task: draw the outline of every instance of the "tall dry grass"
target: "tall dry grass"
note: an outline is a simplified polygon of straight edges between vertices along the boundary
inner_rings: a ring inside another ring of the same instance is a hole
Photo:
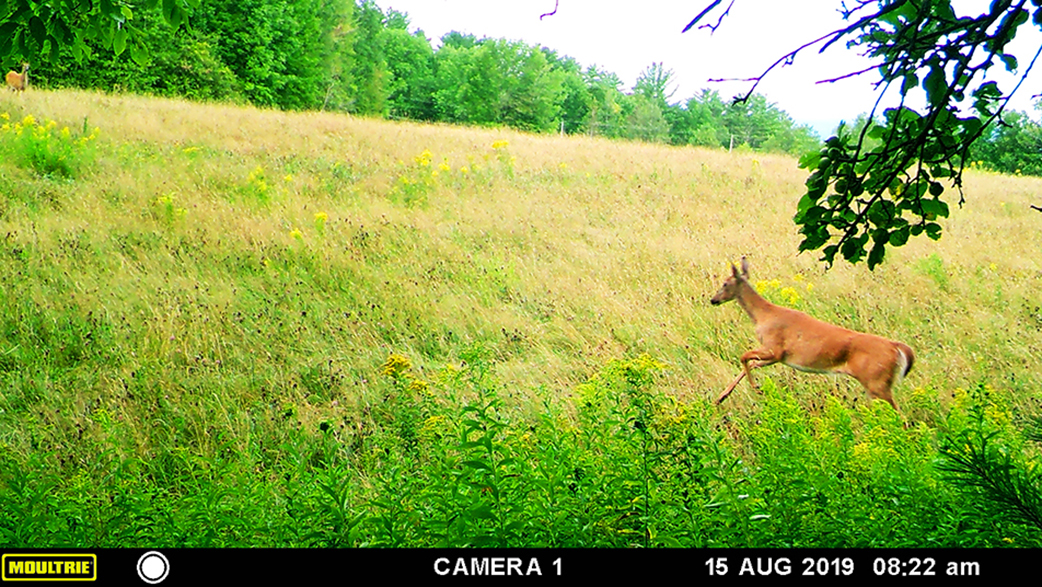
[[[799,239],[791,219],[804,177],[788,157],[616,142],[584,137],[531,136],[500,129],[470,129],[368,120],[323,113],[301,114],[93,93],[37,91],[0,102],[14,119],[29,114],[72,127],[100,127],[106,146],[91,174],[64,186],[7,167],[2,228],[9,247],[36,248],[46,272],[63,275],[80,311],[139,317],[148,327],[144,342],[157,353],[172,352],[180,324],[162,298],[172,295],[192,304],[206,298],[209,320],[224,327],[189,334],[197,338],[179,352],[255,355],[254,345],[286,344],[289,362],[335,361],[365,371],[396,350],[434,365],[452,359],[453,345],[484,339],[500,351],[503,368],[520,389],[565,390],[610,357],[647,351],[670,362],[672,383],[681,397],[708,397],[731,377],[740,352],[754,343],[750,325],[737,308],[710,309],[706,302],[732,260],[748,254],[755,279],[779,279],[801,292],[796,306],[829,321],[907,341],[921,359],[898,397],[926,387],[940,396],[982,378],[1001,378],[1025,392],[1037,384],[1039,246],[1042,218],[1027,206],[1037,202],[1039,180],[973,173],[966,178],[967,205],[954,211],[940,242],[919,239],[891,253],[879,271],[841,265],[826,272],[812,254],[795,255]],[[321,299],[329,320],[337,312],[379,303],[383,313],[332,337],[327,323],[321,344],[247,336],[230,347],[225,313],[243,295],[244,279],[259,279],[262,295],[302,296],[311,305]],[[292,283],[297,291],[269,291],[272,281],[228,267],[229,259],[251,260],[263,272],[268,250],[307,254],[324,281]],[[401,205],[389,197],[397,177],[412,172],[422,150],[432,153],[431,169],[448,165],[419,205]],[[835,384],[775,368],[783,380],[825,393]],[[92,252],[70,267],[61,247],[72,238]],[[427,350],[413,343],[414,322],[444,341]],[[147,251],[118,245],[121,235],[160,242]],[[32,283],[38,303],[53,302],[57,287]],[[156,215],[164,197],[179,211],[165,222]],[[259,170],[267,195],[259,197],[249,177]],[[315,213],[329,215],[324,234],[316,234]],[[491,145],[505,139],[507,164]],[[860,391],[845,383],[837,385],[853,398]],[[170,250],[176,240],[195,253]],[[33,193],[12,199],[12,191]]]

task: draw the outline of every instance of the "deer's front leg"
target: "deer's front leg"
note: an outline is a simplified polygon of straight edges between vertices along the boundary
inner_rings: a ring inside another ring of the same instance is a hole
[[[741,358],[744,372],[751,385],[755,390],[759,391],[759,387],[755,382],[751,374],[751,369],[773,364],[781,360],[771,349],[762,348],[746,352]],[[757,364],[750,365],[753,361]]]

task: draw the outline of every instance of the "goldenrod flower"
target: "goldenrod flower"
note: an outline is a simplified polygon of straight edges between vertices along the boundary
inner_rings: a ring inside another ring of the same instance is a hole
[[[438,432],[443,426],[446,421],[446,417],[443,415],[437,415],[429,417],[425,420],[420,430],[421,434],[433,434]]]
[[[508,141],[504,140],[498,140],[498,141],[493,142],[492,147],[494,150],[498,150],[504,148],[508,146]]]
[[[414,161],[421,166],[427,166],[431,163],[432,154],[429,149],[425,149],[418,157],[414,157]]]
[[[407,371],[411,369],[411,363],[409,359],[401,354],[394,353],[390,355],[381,368],[381,374],[397,379]]]

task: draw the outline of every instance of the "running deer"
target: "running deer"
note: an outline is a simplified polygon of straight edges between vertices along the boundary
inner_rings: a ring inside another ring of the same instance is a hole
[[[744,377],[748,377],[751,385],[758,390],[751,374],[752,369],[781,362],[797,370],[820,373],[839,373],[852,376],[864,386],[871,398],[886,400],[896,409],[892,394],[893,386],[911,370],[914,360],[913,350],[903,343],[868,334],[853,331],[818,320],[802,312],[772,304],[759,295],[748,281],[748,264],[743,256],[740,272],[732,263],[732,274],[710,301],[714,306],[735,299],[753,321],[757,338],[763,346],[742,355],[741,360],[743,370],[716,401],[717,406],[723,402]]]
[[[10,70],[6,75],[6,83],[11,91],[24,91],[28,84],[28,77],[27,72],[29,68],[29,63],[23,63],[22,73],[20,74]]]

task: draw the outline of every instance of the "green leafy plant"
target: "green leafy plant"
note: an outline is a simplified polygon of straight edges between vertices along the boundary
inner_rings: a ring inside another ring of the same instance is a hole
[[[990,402],[985,386],[978,386],[974,391],[969,409],[967,426],[946,436],[939,450],[942,460],[938,466],[948,481],[969,495],[991,514],[1034,526],[1038,531],[1042,531],[1042,468],[1025,461],[1018,446],[1010,444],[1010,440],[989,416],[989,411],[994,411],[994,404]]]
[[[29,168],[40,175],[67,178],[74,177],[93,161],[94,145],[100,130],[96,128],[88,132],[85,119],[83,131],[77,136],[66,126],[59,128],[57,121],[49,120],[44,123],[38,123],[33,115],[27,115],[20,121],[11,122],[8,113],[1,113],[0,118],[0,149],[12,157],[20,166]]]

